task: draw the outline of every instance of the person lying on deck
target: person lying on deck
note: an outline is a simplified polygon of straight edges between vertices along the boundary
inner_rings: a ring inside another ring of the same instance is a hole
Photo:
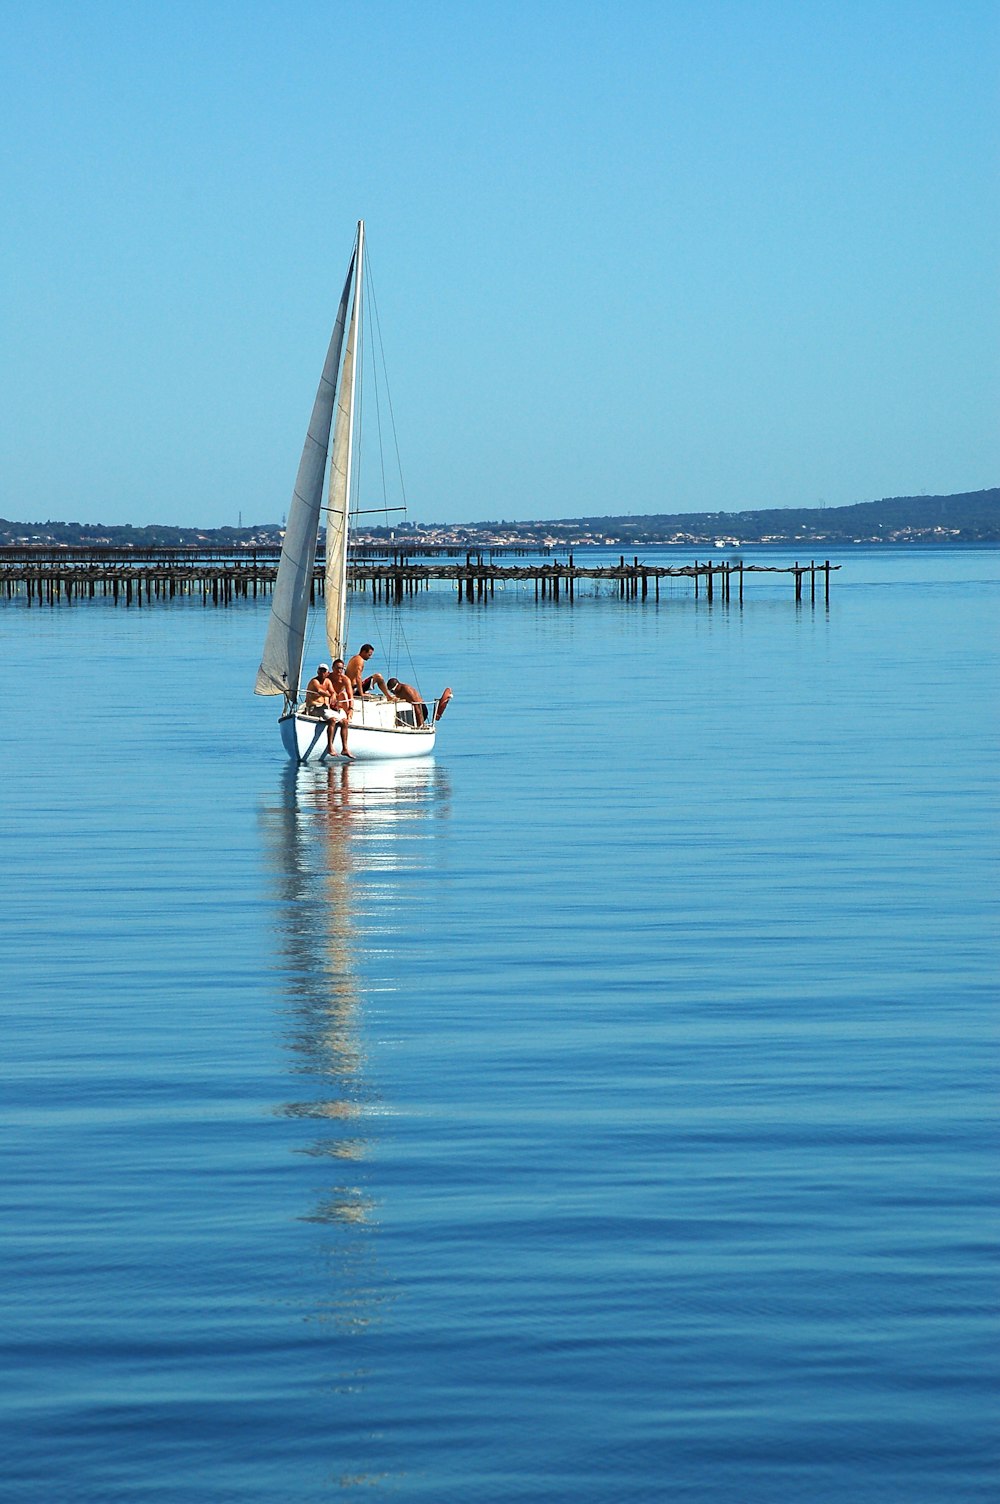
[[[357,654],[347,662],[346,673],[352,685],[354,695],[362,699],[367,698],[370,687],[374,684],[386,699],[391,701],[395,698],[389,691],[386,682],[380,674],[374,673],[364,678],[364,670],[375,649],[371,643],[364,643]]]
[[[388,683],[389,690],[394,698],[411,704],[414,708],[417,727],[422,727],[427,719],[428,711],[420,693],[414,686],[403,683],[395,678],[389,678]]]

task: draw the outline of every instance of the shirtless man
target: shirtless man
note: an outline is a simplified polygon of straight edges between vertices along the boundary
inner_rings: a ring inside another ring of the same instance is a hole
[[[334,711],[333,702],[334,691],[328,664],[322,663],[318,666],[315,676],[307,683],[304,708],[306,714],[317,716],[326,723],[327,735],[327,752],[332,755],[334,748],[334,732],[340,718]]]
[[[331,690],[328,677],[329,673],[329,665],[321,662],[317,668],[315,676],[308,682],[305,695],[305,711],[310,714],[314,709],[320,709],[329,702]]]
[[[366,678],[363,673],[367,663],[374,653],[374,647],[369,643],[364,643],[357,654],[347,662],[346,673],[352,685],[354,695],[363,699],[368,697],[367,692],[372,684],[376,685],[386,699],[391,701],[395,698],[389,691],[386,682],[380,674],[374,673]]]
[[[352,685],[346,674],[343,659],[338,659],[334,661],[328,683],[330,687],[330,707],[332,719],[328,727],[328,753],[332,755],[335,732],[339,726],[341,736],[341,749],[345,758],[353,761],[353,756],[348,749],[348,729],[353,707]]]
[[[395,678],[390,678],[387,683],[393,698],[410,703],[414,708],[417,727],[423,727],[427,716],[427,707],[420,693],[414,686],[403,683]]]

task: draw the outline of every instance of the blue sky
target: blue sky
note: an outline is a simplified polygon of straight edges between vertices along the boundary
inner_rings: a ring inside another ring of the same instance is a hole
[[[891,495],[972,490],[1000,483],[1000,320],[997,195],[1000,10],[995,1],[747,0],[491,3],[301,0],[279,3],[5,0],[0,7],[3,235],[0,239],[0,516],[219,525],[276,519],[285,511],[357,218],[365,217],[411,516],[423,522],[845,503]]]

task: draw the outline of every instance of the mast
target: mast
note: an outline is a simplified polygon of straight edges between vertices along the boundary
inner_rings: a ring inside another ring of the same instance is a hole
[[[364,220],[358,222],[354,262],[354,298],[337,408],[329,482],[325,583],[326,615],[326,632],[331,661],[346,656],[345,624],[346,617],[349,519],[352,502],[357,394],[363,317],[364,253]]]

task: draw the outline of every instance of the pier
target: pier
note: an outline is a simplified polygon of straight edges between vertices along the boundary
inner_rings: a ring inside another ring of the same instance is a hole
[[[683,565],[654,565],[621,555],[617,564],[578,564],[571,551],[565,561],[497,564],[489,550],[470,550],[462,563],[439,557],[421,563],[401,552],[370,556],[353,555],[348,567],[348,585],[354,591],[370,592],[373,601],[399,604],[436,584],[449,584],[459,604],[486,603],[510,583],[533,592],[534,600],[574,604],[583,586],[590,585],[592,595],[605,583],[621,599],[658,602],[663,583],[689,581],[694,597],[743,604],[745,587],[755,576],[786,575],[797,605],[807,596],[814,605],[818,595],[829,605],[831,573],[841,567],[826,560],[777,565],[746,563],[741,559],[705,560]],[[100,549],[96,548],[33,549],[21,546],[0,548],[0,597],[10,599],[25,595],[28,604],[49,605],[99,598],[136,608],[181,597],[198,597],[203,604],[221,606],[269,594],[276,578],[279,550]],[[318,558],[311,587],[314,601],[323,594],[323,564]]]

